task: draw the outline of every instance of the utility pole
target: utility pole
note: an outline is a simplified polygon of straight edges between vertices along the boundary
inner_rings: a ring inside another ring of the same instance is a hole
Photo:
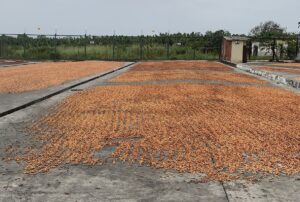
[[[115,41],[116,33],[114,29],[113,41],[112,54],[112,60],[115,60]]]
[[[0,59],[2,56],[2,46],[3,48],[2,40],[2,36],[0,36]]]
[[[143,60],[143,44],[144,46],[143,42],[144,44],[144,39],[143,30],[141,31],[140,42],[140,60]]]
[[[87,57],[87,31],[85,31],[84,40],[84,50],[85,60]]]
[[[167,59],[169,59],[170,55],[170,46],[169,48],[170,44],[170,37],[168,33],[167,38],[167,45],[166,43],[167,47],[166,46],[167,50]]]
[[[295,59],[296,62],[300,62],[300,51],[299,47],[300,49],[299,45],[300,37],[300,33],[298,34],[297,45],[297,57]],[[298,28],[300,28],[300,22],[298,22]]]
[[[276,51],[277,53],[276,48],[276,40],[274,37],[272,45],[272,61],[274,62],[276,58],[277,61],[276,55]]]
[[[55,54],[57,53],[57,33],[55,32],[54,40],[54,44]]]
[[[23,57],[26,57],[26,44],[27,46],[26,41],[26,34],[24,31],[23,38]]]

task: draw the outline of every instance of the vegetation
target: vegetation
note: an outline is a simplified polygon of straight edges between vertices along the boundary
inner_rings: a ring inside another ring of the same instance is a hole
[[[215,60],[219,58],[220,50],[222,42],[224,36],[237,36],[223,30],[219,30],[214,32],[209,31],[204,34],[198,33],[191,33],[163,34],[151,36],[100,36],[80,35],[76,36],[72,35],[33,35],[22,34],[13,36],[8,36],[4,35],[0,36],[0,58],[15,59],[46,60],[84,60],[88,59],[111,60],[159,60],[170,59],[174,60],[179,59],[196,59]],[[286,32],[286,29],[280,26],[279,24],[272,21],[267,21],[253,28],[250,32],[250,36],[252,39],[248,44],[248,52],[252,59],[268,59],[272,61],[282,59],[294,59],[296,55],[296,46],[297,48],[296,34]],[[251,41],[261,42],[261,49],[265,49],[267,54],[264,56],[258,56],[252,53],[252,46]],[[279,39],[285,43],[279,43]],[[247,35],[238,35],[242,37]]]
[[[254,27],[250,32],[250,36],[256,41],[260,42],[261,46],[261,49],[265,49],[267,54],[268,53],[272,53],[272,58],[269,60],[274,61],[278,61],[283,58],[283,55],[287,55],[287,59],[294,59],[296,54],[296,37],[294,33],[287,33],[286,28],[283,27],[279,24],[275,22],[271,21],[267,21],[267,22],[262,23],[259,25]],[[285,47],[282,43],[278,43],[278,39],[279,40],[287,41],[287,47]]]
[[[199,33],[183,34],[179,33],[175,34],[162,34],[154,36],[36,36],[32,37],[25,34],[15,36],[8,36],[2,35],[0,38],[0,57],[19,59],[27,59],[44,60],[48,59],[57,60],[63,59],[68,60],[99,59],[104,60],[132,60],[143,59],[147,60],[160,59],[202,59],[211,60],[218,59],[223,36],[228,35],[229,37],[231,33],[221,30],[214,32],[208,32],[204,35]]]

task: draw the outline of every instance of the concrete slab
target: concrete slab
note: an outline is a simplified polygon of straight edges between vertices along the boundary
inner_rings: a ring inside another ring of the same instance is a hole
[[[194,184],[189,181],[194,178],[187,175],[170,172],[166,172],[145,167],[130,166],[120,163],[89,167],[87,166],[72,166],[52,171],[46,174],[39,174],[34,176],[30,176],[19,173],[15,173],[1,176],[0,189],[0,199],[3,201],[227,201],[226,197],[222,188],[219,183],[214,182],[203,184]]]
[[[67,165],[62,168],[56,169],[44,174],[32,175],[27,175],[22,173],[22,166],[14,162],[7,162],[0,160],[0,199],[2,201],[227,201],[226,195],[220,182],[213,182],[202,184],[198,184],[191,182],[202,177],[198,174],[182,174],[171,171],[158,170],[147,167],[118,162],[95,166]],[[17,112],[0,118],[0,158],[1,160],[4,154],[3,149],[12,142],[18,141],[21,146],[26,146],[26,139],[27,135],[24,129],[30,122],[46,112],[67,97],[77,92],[75,91],[68,91],[61,94]],[[99,85],[117,74],[96,80],[91,83],[80,86],[80,89],[85,89],[96,84]]]
[[[14,162],[6,162],[1,159],[4,157],[4,150],[6,146],[13,142],[19,141],[20,146],[26,146],[26,142],[28,137],[24,129],[29,123],[45,113],[64,99],[77,92],[69,90],[47,100],[31,106],[25,109],[0,118],[0,201],[115,201],[297,201],[300,197],[300,176],[268,178],[253,184],[241,181],[224,182],[224,188],[220,182],[198,183],[193,183],[193,181],[201,178],[201,174],[186,174],[173,171],[158,170],[147,167],[118,162],[114,163],[108,162],[102,165],[91,166],[75,165],[67,165],[44,174],[30,175],[23,174],[22,166]],[[78,89],[85,89],[97,85],[108,85],[107,81],[113,77],[130,69],[126,68],[120,71],[75,88]]]
[[[298,75],[298,73],[286,71],[278,71],[278,67],[274,67],[269,64],[271,63],[249,63],[245,64],[237,64],[237,69],[238,69],[245,72],[245,73],[249,73],[256,76],[267,79],[278,86],[283,86],[287,87],[284,89],[291,89],[292,87],[292,91],[296,92],[300,92],[300,76],[300,71]],[[264,66],[263,67],[271,68],[272,70],[273,71],[263,69],[260,67]]]
[[[20,60],[10,60],[0,59],[0,67],[14,65],[23,64],[27,62]]]
[[[280,201],[284,202],[289,201],[299,201],[300,197],[300,175],[295,176],[291,176],[287,177],[286,176],[282,176],[275,178],[271,178],[263,179],[262,181],[254,183],[239,181],[228,182],[224,183],[225,188],[229,197],[229,201],[235,202],[242,201],[256,201],[260,202],[267,201]]]
[[[103,72],[96,75],[86,77],[76,80],[70,81],[58,86],[48,87],[50,88],[40,90],[21,93],[0,93],[0,114],[4,112],[20,106],[51,94],[74,85],[85,81],[101,75],[111,71],[113,70],[108,70],[110,71]],[[123,65],[125,66],[130,64],[132,63],[127,63]],[[119,68],[114,68],[117,69]]]
[[[270,70],[264,70],[275,74],[281,76],[283,76],[289,79],[298,79],[300,80],[299,76],[300,78],[300,67],[294,66],[287,66],[286,63],[278,64],[277,63],[275,67],[273,64],[274,63],[246,63],[254,69],[257,70],[261,70],[262,67],[266,67]],[[287,71],[284,71],[285,70]]]
[[[41,62],[31,62],[27,61],[29,62],[22,62],[10,63],[12,64],[8,63],[1,63],[0,61],[0,68],[4,68],[17,67],[15,66],[21,67],[25,67],[27,65],[33,64],[37,64]]]

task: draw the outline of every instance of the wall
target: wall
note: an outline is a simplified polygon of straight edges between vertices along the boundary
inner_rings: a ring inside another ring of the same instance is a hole
[[[258,42],[252,42],[252,53],[254,53],[254,46],[257,46],[258,48],[258,56],[272,56],[272,51],[267,49],[267,47],[263,46]],[[286,41],[278,40],[276,42],[278,48],[281,44],[286,50],[288,47],[288,43]],[[277,48],[275,49],[277,54],[278,54],[279,57],[280,55],[280,50]]]
[[[224,39],[223,41],[222,54],[222,59],[226,61],[231,61],[232,44],[232,42],[230,41],[228,41]]]
[[[243,50],[244,42],[240,41],[239,41],[237,45],[236,41],[233,41],[232,43],[232,47],[231,62],[236,63],[242,63],[243,61]]]

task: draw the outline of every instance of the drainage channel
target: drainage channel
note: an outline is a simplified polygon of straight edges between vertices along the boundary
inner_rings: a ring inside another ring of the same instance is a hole
[[[116,72],[133,65],[137,63],[135,62],[128,64],[113,70],[100,75],[94,77],[81,82],[75,84],[57,91],[48,95],[45,96],[32,101],[20,106],[14,108],[7,111],[3,112],[0,113],[0,118],[6,116],[15,112],[29,107],[33,105],[41,102],[69,90],[84,84],[88,83],[97,79],[108,75]]]

